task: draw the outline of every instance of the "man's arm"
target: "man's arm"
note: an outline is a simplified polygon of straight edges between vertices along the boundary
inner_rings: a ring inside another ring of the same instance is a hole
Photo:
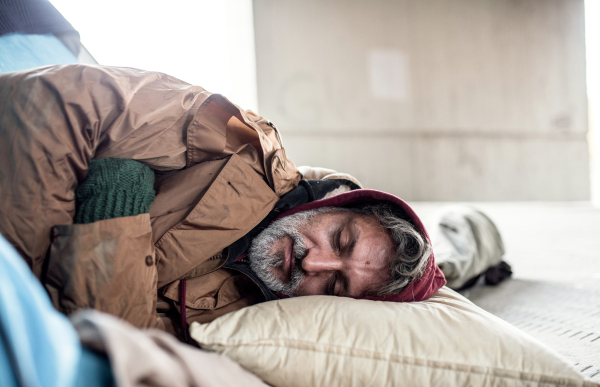
[[[53,226],[71,224],[75,211],[74,189],[86,177],[88,161],[94,158],[122,158],[138,160],[157,170],[176,170],[202,162],[223,158],[235,153],[239,155],[269,182],[269,186],[280,196],[297,186],[300,175],[281,147],[276,129],[261,117],[244,112],[224,98],[164,74],[125,68],[75,65],[40,68],[0,75],[0,105],[4,113],[0,116],[0,201],[3,207],[0,216],[0,231],[21,254],[38,277],[42,275],[43,265],[50,243],[50,231]]]
[[[88,163],[94,157],[113,157],[138,159],[157,169],[178,169],[185,166],[186,152],[186,129],[206,95],[204,89],[187,85],[168,76],[136,70],[85,66],[55,66],[0,75],[0,104],[4,113],[0,116],[0,199],[3,208],[0,214],[0,231],[17,249],[38,277],[42,275],[43,263],[50,244],[50,232],[53,225],[71,225],[75,210],[75,188],[86,176]]]
[[[159,327],[160,322],[156,314],[156,297],[157,273],[148,212],[155,196],[153,188],[155,173],[147,166],[131,159],[101,159],[90,161],[88,175],[76,191],[76,212],[73,225],[54,226],[53,231],[53,240],[43,281],[55,308],[68,315],[80,309],[92,308],[118,316],[139,327]]]

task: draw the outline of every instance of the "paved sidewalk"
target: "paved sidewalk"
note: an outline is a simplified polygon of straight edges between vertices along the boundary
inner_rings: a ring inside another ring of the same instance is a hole
[[[584,374],[596,382],[600,382],[600,209],[592,207],[590,203],[534,203],[469,203],[485,212],[497,225],[504,239],[507,252],[504,259],[513,266],[513,278],[497,287],[489,287],[481,284],[463,293],[476,304],[516,326],[548,345],[571,362]],[[425,218],[445,203],[432,203],[412,202],[411,204],[419,215]]]

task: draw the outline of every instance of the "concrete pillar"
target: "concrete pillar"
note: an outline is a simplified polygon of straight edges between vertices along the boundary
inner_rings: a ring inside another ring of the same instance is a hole
[[[298,165],[322,166],[354,174],[368,187],[388,191],[410,200],[589,200],[589,159],[586,139],[587,115],[583,0],[253,0],[257,66],[258,102],[260,113],[281,128],[286,151]]]

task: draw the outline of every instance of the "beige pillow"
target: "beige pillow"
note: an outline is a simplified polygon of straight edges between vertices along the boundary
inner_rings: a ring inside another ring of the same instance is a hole
[[[320,296],[294,298],[260,304],[223,316],[208,324],[192,324],[190,331],[193,338],[204,348],[225,354],[273,386],[299,387],[320,386],[519,386],[598,386],[588,381],[550,349],[513,326],[486,312],[452,290],[445,287],[427,301],[411,303],[393,303]]]

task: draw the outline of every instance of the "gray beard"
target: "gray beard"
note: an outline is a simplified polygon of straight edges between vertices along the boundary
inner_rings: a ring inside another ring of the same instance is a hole
[[[298,230],[306,226],[314,215],[331,211],[330,207],[316,209],[297,213],[278,220],[269,225],[266,229],[253,239],[251,246],[248,252],[248,256],[251,268],[254,272],[264,283],[272,291],[284,294],[288,296],[293,296],[294,291],[303,280],[306,274],[301,266],[302,259],[306,256],[307,251],[306,246],[302,237]],[[282,268],[285,262],[285,252],[280,251],[273,253],[271,251],[275,243],[285,237],[292,238],[295,263],[291,275],[290,281],[286,283],[277,278],[273,273],[273,268]]]

